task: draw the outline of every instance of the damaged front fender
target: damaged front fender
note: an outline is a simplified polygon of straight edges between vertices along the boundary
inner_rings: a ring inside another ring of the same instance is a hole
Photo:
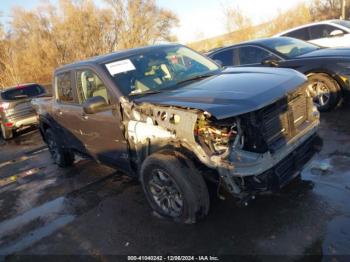
[[[290,133],[294,136],[273,152],[258,128],[265,128],[264,123],[259,120],[260,111],[251,113],[241,116],[220,120],[215,119],[208,113],[196,109],[157,105],[146,103],[137,104],[123,99],[121,106],[126,140],[129,145],[131,159],[139,171],[143,162],[148,156],[165,148],[185,149],[207,168],[215,170],[219,180],[224,182],[226,189],[236,197],[243,198],[250,194],[260,191],[271,190],[272,179],[265,179],[266,173],[271,173],[276,181],[272,182],[281,186],[294,176],[302,167],[313,155],[309,142],[316,132],[319,122],[318,118],[312,114],[312,110],[305,109],[304,123],[298,126],[298,133]],[[295,156],[295,152],[299,154],[306,154],[307,158],[301,160]],[[275,174],[279,172],[283,172],[288,175],[288,179],[283,178],[284,175]],[[302,164],[294,165],[293,161],[298,161]],[[275,114],[278,122],[281,115]],[[290,110],[294,110],[294,105],[290,105]],[[281,165],[286,165],[287,169],[282,169]],[[284,118],[285,111],[281,111]],[[296,100],[305,98],[292,98]],[[288,174],[290,169],[293,174]]]

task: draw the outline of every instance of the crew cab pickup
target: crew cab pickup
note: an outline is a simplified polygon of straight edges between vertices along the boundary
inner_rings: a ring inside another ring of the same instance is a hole
[[[208,181],[215,182],[221,191],[225,190],[241,201],[252,198],[261,193],[277,191],[299,175],[303,167],[313,156],[319,146],[317,131],[319,123],[319,114],[308,92],[305,76],[291,69],[251,68],[221,68],[211,60],[182,45],[169,44],[126,50],[63,66],[55,71],[53,83],[54,89],[53,99],[41,98],[32,101],[40,120],[40,131],[56,163],[63,167],[73,164],[75,154],[79,153],[90,157],[101,163],[123,170],[128,174],[139,178],[149,204],[159,215],[184,223],[193,223],[208,214],[209,204]]]

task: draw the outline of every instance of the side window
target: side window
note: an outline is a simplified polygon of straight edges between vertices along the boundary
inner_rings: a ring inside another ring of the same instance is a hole
[[[228,49],[217,53],[212,57],[213,60],[217,60],[221,61],[223,66],[229,66],[233,65],[233,49]]]
[[[72,87],[71,74],[70,72],[66,72],[64,73],[58,74],[55,79],[55,83],[57,92],[57,100],[61,102],[70,103],[76,102],[74,100],[74,96]]]
[[[310,31],[311,39],[315,39],[324,38],[330,37],[331,32],[335,30],[340,30],[344,32],[345,33],[342,29],[329,25],[317,25],[310,27]]]
[[[79,99],[80,104],[84,103],[86,100],[92,97],[100,96],[104,98],[107,103],[110,103],[110,97],[108,94],[107,88],[106,87],[99,77],[92,71],[88,69],[84,70],[81,70],[77,71],[76,75],[77,87],[77,91]]]
[[[237,50],[238,51],[239,65],[245,65],[261,63],[263,59],[269,56],[270,54],[269,52],[260,48],[251,46],[246,46],[248,47],[242,47]]]
[[[286,34],[285,36],[286,36],[299,39],[306,41],[310,40],[310,38],[308,28],[301,28],[303,29],[299,29]]]

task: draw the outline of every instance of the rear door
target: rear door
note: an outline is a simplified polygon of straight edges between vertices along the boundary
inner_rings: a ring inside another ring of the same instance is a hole
[[[270,66],[262,64],[263,60],[267,58],[272,59],[281,60],[278,57],[269,51],[262,48],[255,46],[251,45],[249,46],[245,46],[239,47],[235,49],[235,65],[240,66]]]
[[[83,153],[87,153],[86,149],[84,145],[80,139],[80,130],[77,124],[80,120],[80,107],[75,89],[73,88],[74,84],[74,76],[73,71],[65,71],[67,72],[62,72],[55,75],[54,86],[55,98],[52,105],[52,116],[56,125],[56,129],[55,132],[60,135],[60,137],[64,143],[70,147]]]
[[[282,36],[285,36],[295,38],[306,41],[309,41],[310,39],[309,27],[305,27],[303,28],[294,30]]]
[[[262,48],[251,45],[247,46],[243,46],[228,48],[217,52],[210,57],[214,60],[219,60],[223,66],[263,66],[262,61],[267,58],[271,58],[275,57],[276,60],[281,60],[272,53]]]
[[[230,66],[234,65],[234,55],[233,50],[232,48],[228,48],[216,53],[212,56],[210,57],[214,60],[220,61],[222,66]]]

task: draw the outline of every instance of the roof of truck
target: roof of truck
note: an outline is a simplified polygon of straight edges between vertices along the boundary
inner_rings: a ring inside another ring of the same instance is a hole
[[[167,47],[179,46],[181,44],[158,44],[160,45],[155,45],[136,48],[122,50],[107,54],[93,57],[87,59],[62,66],[56,69],[56,71],[66,70],[67,69],[86,65],[97,64],[107,63],[113,61],[118,60],[129,57],[131,56],[140,54],[157,49]]]

